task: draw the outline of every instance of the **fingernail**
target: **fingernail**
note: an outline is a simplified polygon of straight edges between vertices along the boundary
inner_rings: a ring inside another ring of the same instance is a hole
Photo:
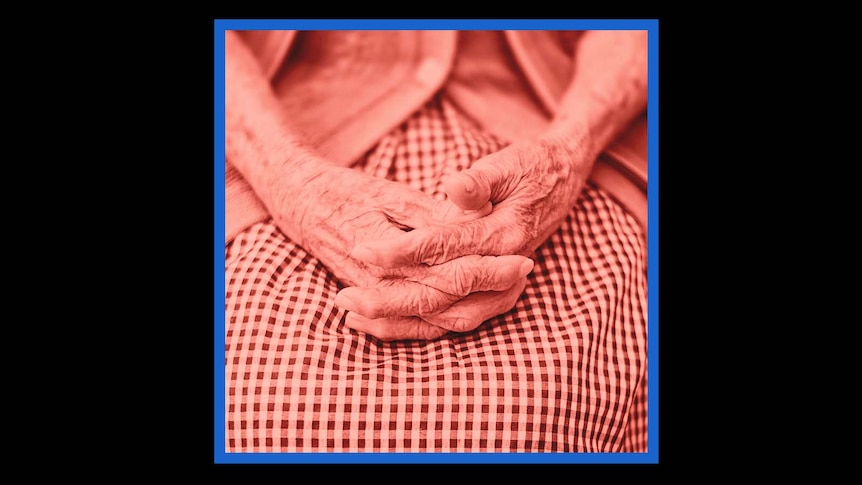
[[[521,263],[519,267],[519,272],[521,276],[525,276],[529,274],[532,270],[534,266],[534,261],[530,259],[527,259]]]
[[[364,262],[373,263],[375,260],[375,255],[373,251],[365,246],[361,245],[355,247],[350,251],[349,256],[353,258]]]

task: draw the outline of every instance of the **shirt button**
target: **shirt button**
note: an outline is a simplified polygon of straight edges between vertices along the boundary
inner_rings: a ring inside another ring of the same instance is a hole
[[[426,58],[420,64],[415,74],[416,81],[425,86],[431,86],[442,80],[444,68],[442,62],[434,58]]]

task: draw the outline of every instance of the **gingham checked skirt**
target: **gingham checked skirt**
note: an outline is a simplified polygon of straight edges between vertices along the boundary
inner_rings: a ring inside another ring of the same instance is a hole
[[[647,452],[647,394],[646,255],[645,235],[635,220],[601,190],[589,184],[563,224],[532,256],[536,263],[525,291],[513,310],[490,320],[472,332],[447,336],[432,342],[383,342],[343,326],[345,312],[332,303],[341,286],[321,263],[283,235],[271,220],[255,224],[226,244],[225,452],[436,452]],[[407,184],[437,198],[444,197],[440,181],[443,176],[469,167],[471,162],[506,145],[483,132],[438,96],[385,138],[354,168]]]

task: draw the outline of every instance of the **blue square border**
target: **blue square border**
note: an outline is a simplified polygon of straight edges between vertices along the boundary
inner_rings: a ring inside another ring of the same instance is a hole
[[[310,19],[215,19],[214,24],[214,220],[214,388],[214,464],[544,464],[658,464],[658,387],[659,383],[658,312],[658,203],[659,185],[658,172],[658,19]],[[648,225],[648,371],[648,452],[644,453],[330,453],[228,453],[224,451],[225,435],[225,340],[225,274],[224,270],[225,194],[225,123],[224,72],[225,30],[279,30],[297,30],[595,30],[648,30]]]

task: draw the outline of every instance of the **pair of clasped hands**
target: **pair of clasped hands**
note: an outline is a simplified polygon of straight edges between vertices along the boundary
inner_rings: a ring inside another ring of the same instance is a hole
[[[300,197],[308,201],[299,214],[303,221],[302,245],[309,248],[346,285],[336,296],[335,305],[347,311],[346,326],[386,341],[401,340],[433,340],[452,332],[468,332],[491,318],[512,309],[523,291],[535,263],[527,257],[557,229],[573,206],[584,179],[578,150],[559,139],[550,138],[512,145],[476,161],[469,169],[443,178],[446,200],[436,200],[407,185],[379,178],[348,168],[331,166],[307,183]]]

